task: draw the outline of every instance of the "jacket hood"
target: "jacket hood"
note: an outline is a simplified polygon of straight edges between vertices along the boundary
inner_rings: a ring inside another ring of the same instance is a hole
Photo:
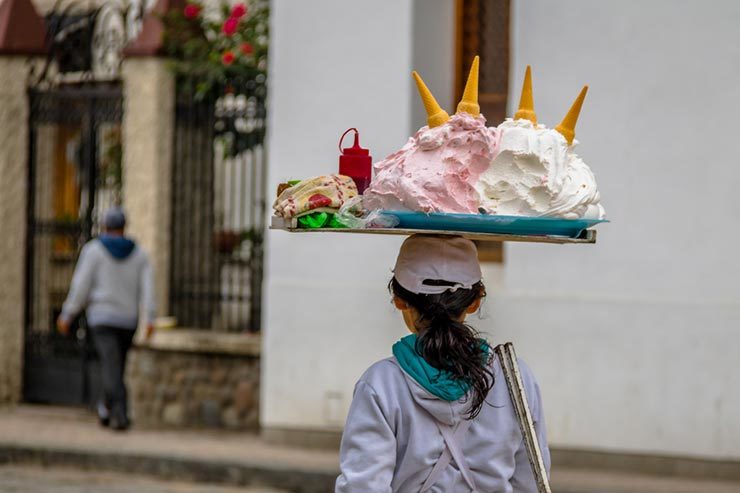
[[[417,350],[418,339],[416,334],[410,334],[393,345],[392,352],[402,369],[408,374],[420,385],[434,395],[446,401],[456,401],[463,397],[468,390],[469,385],[455,378],[450,372],[438,369],[428,363]]]
[[[394,361],[401,369],[415,402],[442,423],[450,425],[457,423],[466,412],[467,407],[465,397],[469,386],[456,380],[447,372],[436,369],[426,362],[416,349],[417,338],[416,334],[410,334],[395,343],[392,349]]]
[[[405,371],[394,357],[394,363],[398,365],[401,369],[413,399],[419,406],[431,414],[435,419],[444,424],[452,426],[463,420],[466,416],[469,408],[466,396],[456,401],[446,401],[436,396],[424,388]]]
[[[410,334],[393,345],[394,362],[401,368],[415,402],[435,417],[438,421],[450,425],[455,424],[468,414],[469,406],[469,385],[453,378],[448,372],[436,369],[426,362],[416,349],[417,334]],[[490,347],[485,340],[480,340],[481,344],[486,353],[490,353]]]
[[[131,240],[122,236],[118,236],[103,234],[98,237],[102,244],[114,258],[121,260],[125,259],[133,252],[137,245]]]

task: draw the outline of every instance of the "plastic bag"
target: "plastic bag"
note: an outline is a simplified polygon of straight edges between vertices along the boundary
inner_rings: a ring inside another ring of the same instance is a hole
[[[399,219],[394,216],[385,214],[380,210],[367,211],[362,204],[362,195],[351,198],[346,201],[339,210],[335,216],[335,220],[348,228],[357,229],[380,228],[395,228],[399,223]]]
[[[324,227],[328,220],[328,214],[324,212],[317,212],[306,215],[297,218],[299,228],[304,229],[316,229]]]
[[[297,218],[299,228],[304,229],[314,229],[327,228],[336,229],[345,228],[347,227],[336,219],[336,214],[324,212],[314,212]]]

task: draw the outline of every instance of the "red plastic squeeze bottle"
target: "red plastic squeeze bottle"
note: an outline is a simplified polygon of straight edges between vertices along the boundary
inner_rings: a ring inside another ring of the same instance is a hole
[[[339,142],[340,155],[339,160],[339,173],[352,178],[356,185],[361,195],[369,185],[371,180],[372,170],[372,159],[368,150],[359,146],[359,131],[355,128],[350,128],[344,132]],[[355,133],[353,146],[348,148],[341,148],[343,140],[348,133],[353,131]]]

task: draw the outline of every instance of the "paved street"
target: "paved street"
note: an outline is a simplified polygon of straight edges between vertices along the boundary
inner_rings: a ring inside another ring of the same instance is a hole
[[[563,468],[552,471],[552,488],[555,493],[713,493],[740,493],[740,483],[736,482],[672,477],[661,477],[639,474],[632,474],[603,471],[589,471]]]
[[[83,411],[39,406],[23,406],[15,409],[0,409],[0,458],[16,463],[0,465],[0,493],[238,493],[283,493],[276,490],[243,488],[225,485],[254,483],[279,485],[283,489],[320,493],[330,491],[339,468],[337,451],[303,449],[268,444],[253,434],[196,430],[145,430],[135,428],[127,434],[116,434],[97,426],[93,415]],[[740,493],[740,481],[728,481],[670,476],[653,476],[622,471],[591,470],[555,467],[552,474],[553,491],[559,493]],[[84,467],[119,472],[87,472],[60,467]],[[40,463],[53,464],[53,468],[44,469],[35,465]],[[196,483],[195,479],[224,485]]]
[[[10,465],[12,466],[0,466],[0,493],[160,493],[284,493],[278,490],[263,488],[239,488],[158,480],[108,472],[93,472],[62,468],[43,468],[36,466]]]
[[[0,465],[0,493],[196,493],[286,493],[280,490],[265,488],[243,488],[159,480],[128,474],[84,471],[66,468],[46,468],[30,465]],[[564,491],[570,493],[620,493],[629,491],[643,493],[661,493],[669,491],[673,493],[738,493],[738,483],[702,481],[679,479],[652,478],[647,476],[628,476],[598,472],[589,473],[581,470],[576,474],[561,471],[554,476],[554,486],[557,491]],[[590,486],[583,486],[584,478],[590,475],[594,476],[588,482]]]

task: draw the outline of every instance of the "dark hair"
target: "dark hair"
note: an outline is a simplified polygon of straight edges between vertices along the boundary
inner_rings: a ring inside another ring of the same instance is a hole
[[[440,294],[417,294],[404,289],[394,277],[388,285],[391,293],[407,303],[418,311],[420,316],[416,322],[418,333],[416,349],[426,362],[437,369],[449,372],[455,379],[463,382],[469,386],[471,403],[468,418],[472,419],[478,415],[495,380],[489,365],[493,355],[474,328],[458,320],[473,303],[486,295],[484,284],[480,281],[470,289],[449,290]],[[452,285],[446,281],[426,280],[424,284],[435,285]]]

